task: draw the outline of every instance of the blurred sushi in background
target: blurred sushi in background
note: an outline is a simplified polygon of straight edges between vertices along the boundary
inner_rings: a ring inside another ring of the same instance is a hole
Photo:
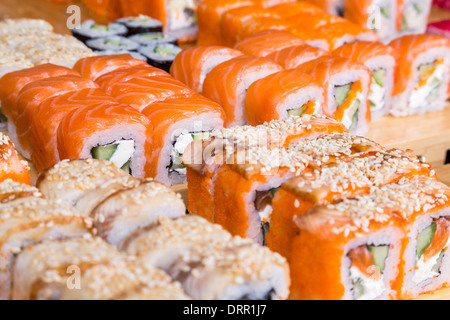
[[[135,17],[127,17],[116,20],[116,23],[122,24],[126,27],[128,31],[127,36],[143,33],[154,32],[163,32],[163,24],[159,21],[148,16],[144,15],[140,15]]]
[[[140,52],[143,55],[148,58],[148,63],[153,66],[157,67],[165,71],[169,72],[172,64],[177,54],[181,52],[182,49],[172,44],[155,44],[144,47],[141,47]]]
[[[79,28],[75,28],[71,29],[72,35],[76,38],[85,43],[89,40],[99,38],[114,36],[124,36],[128,34],[128,29],[124,25],[116,23],[112,23],[108,25],[102,25],[98,24],[93,20],[86,20],[81,24]]]

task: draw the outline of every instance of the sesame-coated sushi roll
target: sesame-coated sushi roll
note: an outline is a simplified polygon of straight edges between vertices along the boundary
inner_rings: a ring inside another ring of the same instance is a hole
[[[293,115],[300,116],[307,114],[321,114],[324,101],[324,93],[323,89],[312,77],[305,73],[298,70],[289,70],[270,75],[253,83],[248,89],[245,104],[245,112],[248,125],[256,125],[275,120],[281,120]]]
[[[60,300],[117,300],[140,299],[146,300],[150,299],[159,300],[188,300],[190,299],[183,291],[179,283],[173,282],[169,276],[161,270],[154,268],[145,267],[131,257],[119,257],[110,261],[109,263],[101,264],[89,268],[81,274],[80,290],[74,290],[65,286],[60,296]]]
[[[305,45],[294,46],[285,48],[272,53],[266,56],[269,59],[280,65],[286,69],[294,69],[298,67],[302,64],[312,60],[314,60],[323,56],[329,55],[331,54],[327,51],[304,44]]]
[[[432,0],[398,0],[397,21],[397,29],[400,35],[411,34],[420,34],[425,32],[427,26],[429,13],[430,13],[432,2]]]
[[[241,56],[227,61],[215,67],[208,75],[205,80],[203,90],[203,95],[218,103],[224,108],[227,118],[227,127],[246,124],[245,111],[244,107],[246,92],[249,87],[252,83],[269,75],[284,70],[281,66],[265,58],[260,58],[248,56]]]
[[[288,47],[297,46],[305,44],[304,41],[290,33],[289,32],[273,30],[268,30],[253,34],[249,37],[242,40],[235,44],[234,48],[242,52],[247,55],[250,55],[260,57],[264,57],[276,51],[278,51]]]
[[[381,151],[381,146],[367,139],[346,134],[335,134],[311,140],[304,140],[291,145],[287,148],[252,148],[238,152],[235,156],[233,163],[238,164],[226,164],[219,169],[214,192],[215,210],[215,222],[220,224],[234,235],[249,238],[260,244],[266,244],[266,235],[270,228],[270,221],[273,210],[272,205],[272,200],[278,189],[282,184],[293,177],[301,175],[312,168],[326,164],[363,156],[370,151]]]
[[[213,68],[222,63],[236,57],[243,55],[243,53],[237,50],[231,48],[220,46],[198,46],[196,47],[188,48],[179,53],[175,58],[170,71],[172,76],[183,83],[196,92],[201,94],[203,90],[203,84],[206,77]]]
[[[34,147],[31,155],[31,159],[37,170],[39,172],[52,166],[60,161],[57,145],[57,129],[64,116],[74,110],[87,105],[93,106],[100,105],[106,106],[119,104],[116,100],[99,89],[88,89],[73,91],[46,99],[35,109],[32,114],[30,127],[31,143]]]
[[[45,79],[51,77],[55,77],[67,75],[80,75],[75,71],[68,68],[49,64],[45,64],[33,68],[16,71],[5,75],[0,80],[0,98],[2,105],[2,113],[9,119],[15,119],[17,98],[21,89],[26,85],[34,81]]]
[[[209,221],[214,222],[214,192],[218,169],[226,162],[226,158],[230,153],[229,147],[232,155],[235,151],[257,146],[270,148],[287,146],[297,141],[316,138],[322,135],[334,133],[342,133],[347,131],[341,123],[323,116],[316,116],[306,115],[302,117],[292,116],[285,120],[274,120],[268,123],[254,127],[252,126],[236,127],[213,132],[211,139],[196,146],[197,142],[187,147],[181,161],[186,167],[188,187],[188,211],[192,214],[200,215]]]
[[[103,238],[109,243],[116,246],[125,238],[134,232],[136,229],[143,228],[155,221],[160,216],[164,216],[170,218],[176,218],[185,215],[186,209],[183,201],[177,194],[162,184],[154,181],[148,180],[131,189],[122,189],[112,194],[97,205],[91,213],[94,219],[94,225],[98,232],[98,235]]]
[[[385,44],[395,37],[396,33],[397,13],[397,1],[383,0],[346,0],[345,2],[344,17],[350,21],[356,23],[362,27],[371,29],[375,32],[380,40]]]
[[[322,84],[325,92],[325,102],[322,110],[325,115],[332,117],[344,124],[351,133],[360,134],[364,134],[368,129],[368,123],[371,118],[368,97],[371,80],[371,71],[364,65],[352,60],[340,57],[325,56],[301,65],[298,69],[311,75],[317,82]]]
[[[16,116],[8,125],[8,131],[10,136],[23,156],[28,159],[31,159],[31,155],[33,151],[33,147],[31,143],[30,130],[30,124],[36,108],[46,99],[69,92],[88,88],[93,89],[98,88],[98,85],[91,80],[78,76],[67,76],[53,77],[32,82],[23,87],[17,98],[16,111]]]
[[[149,65],[142,65],[144,66],[139,66],[121,69],[110,72],[99,77],[95,82],[109,95],[114,85],[126,82],[132,79],[139,78],[147,78],[155,76],[165,76],[169,77],[170,75],[164,71],[158,68],[153,67]]]
[[[134,108],[139,111],[141,111],[148,107],[153,103],[169,99],[186,98],[195,94],[195,92],[181,82],[171,77],[165,76],[167,75],[157,76],[133,78],[124,82],[113,84],[109,90],[110,94],[119,101]]]
[[[20,201],[29,201],[26,199],[32,197],[35,198],[43,198],[42,194],[36,187],[28,185],[23,183],[17,182],[11,179],[6,179],[0,183],[0,207],[3,208],[9,205],[16,205]]]
[[[86,106],[74,110],[65,116],[58,127],[57,142],[60,159],[86,159],[91,158],[110,161],[131,175],[142,178],[148,174],[148,163],[147,158],[150,151],[152,124],[143,114],[131,107],[125,105],[117,104],[108,106]]]
[[[368,97],[371,111],[372,119],[378,118],[388,114],[391,103],[392,94],[394,86],[394,81],[395,69],[398,58],[398,53],[391,47],[378,42],[371,42],[359,41],[346,44],[335,50],[333,54],[353,60],[364,64],[371,70],[372,78]]]
[[[201,218],[193,216],[186,216],[173,220],[163,218],[159,219],[155,224],[144,229],[139,230],[122,244],[121,248],[126,252],[137,256],[140,261],[148,266],[158,266],[162,268],[175,280],[180,281],[186,293],[195,299],[207,300],[216,299],[222,300],[247,299],[285,299],[289,291],[289,273],[287,264],[283,258],[267,249],[259,246],[248,240],[237,237],[231,237],[229,233],[218,226],[212,224]]]
[[[144,66],[147,64],[142,60],[138,59],[134,59],[131,55],[127,54],[122,55],[98,56],[85,58],[81,59],[75,64],[74,69],[76,71],[84,77],[89,79],[94,80],[105,74],[119,69],[132,67],[137,66]]]
[[[6,134],[0,133],[0,182],[5,180],[10,179],[16,182],[26,184],[30,184],[30,168],[27,162],[21,159],[18,154],[13,144]]]
[[[421,34],[423,35],[410,35],[404,36],[389,43],[400,56],[397,63],[391,111],[394,116],[406,116],[416,114],[422,114],[435,111],[444,108],[446,101],[449,96],[450,70],[450,39],[432,35]]]
[[[209,139],[212,131],[223,128],[225,123],[225,116],[221,107],[217,104],[199,95],[196,95],[188,98],[174,99],[153,103],[142,111],[148,118],[151,123],[155,124],[151,133],[153,142],[151,154],[148,155],[149,169],[148,175],[169,186],[186,182],[186,169],[180,159],[188,145],[193,141],[200,140],[200,141]]]
[[[76,272],[83,273],[88,269],[98,265],[107,264],[112,260],[122,256],[114,247],[109,245],[100,238],[82,238],[51,240],[29,246],[22,251],[17,257],[14,266],[12,278],[13,284],[11,292],[11,300],[59,300],[62,292],[67,285],[71,285],[73,290],[80,289],[80,283],[69,278]],[[47,274],[55,274],[55,277],[48,277]]]
[[[41,172],[37,180],[36,185],[43,194],[49,199],[60,199],[69,203],[75,207],[80,199],[105,184],[109,181],[120,178],[131,177],[127,173],[116,166],[112,163],[107,161],[92,159],[84,160],[62,161],[55,165]]]
[[[391,150],[387,152],[378,152],[370,153],[366,156],[348,161],[343,161],[327,166],[323,166],[313,171],[294,178],[284,183],[273,199],[273,212],[271,216],[270,231],[266,238],[268,247],[286,257],[290,262],[292,240],[298,234],[298,228],[293,222],[293,217],[302,215],[311,208],[318,205],[326,205],[340,200],[344,198],[349,198],[359,195],[368,193],[372,187],[379,187],[399,180],[404,177],[419,175],[434,177],[434,172],[429,165],[418,160],[416,156],[399,150]]]
[[[22,201],[16,205],[8,206],[5,208],[0,208],[0,218],[3,222],[0,226],[0,232],[2,239],[0,246],[1,255],[0,264],[0,299],[8,299],[10,296],[11,280],[11,273],[16,255],[22,251],[26,246],[40,242],[40,241],[65,238],[78,237],[89,235],[89,230],[92,226],[92,220],[74,210],[71,206],[60,201],[31,197],[26,201]]]

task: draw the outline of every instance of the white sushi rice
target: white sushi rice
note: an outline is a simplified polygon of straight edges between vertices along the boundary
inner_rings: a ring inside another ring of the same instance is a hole
[[[414,109],[415,108],[419,108],[427,105],[431,103],[426,100],[432,92],[434,90],[438,87],[434,84],[435,79],[439,79],[439,85],[442,85],[444,79],[446,68],[445,64],[438,64],[436,68],[432,75],[428,78],[427,83],[424,85],[414,89],[411,94],[410,101],[410,107]]]
[[[322,106],[324,102],[323,88],[311,86],[302,88],[296,92],[294,92],[287,97],[284,101],[280,101],[277,107],[277,112],[281,115],[280,119],[286,119],[288,116],[288,111],[293,110],[299,109],[310,101],[314,101],[315,105],[315,110],[314,114],[322,114]]]
[[[399,31],[401,35],[410,34],[414,34],[425,33],[428,21],[428,16],[430,12],[431,8],[432,0],[406,0],[403,9],[402,18],[403,18],[402,22],[406,29]]]

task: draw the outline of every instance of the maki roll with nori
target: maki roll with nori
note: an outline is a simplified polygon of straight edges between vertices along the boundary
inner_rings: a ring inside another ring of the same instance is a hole
[[[114,36],[126,36],[128,32],[128,28],[123,25],[118,23],[112,23],[108,25],[104,25],[96,24],[94,20],[87,20],[81,24],[79,28],[71,29],[73,36],[79,40],[85,43],[89,40],[99,38]]]
[[[138,52],[134,51],[128,52],[130,51],[122,50],[118,51],[110,50],[100,50],[98,51],[94,51],[95,54],[100,56],[105,55],[115,55],[126,54],[130,54],[133,58],[138,59],[145,61],[149,60],[146,57]]]
[[[164,44],[166,43],[169,44],[177,45],[177,38],[174,37],[160,32],[149,32],[147,33],[137,34],[133,36],[132,35],[129,39],[138,43],[141,45],[145,45]]]
[[[156,44],[144,47],[143,47],[138,51],[148,58],[148,63],[154,66],[162,69],[169,72],[171,66],[177,54],[182,51],[182,49],[172,44]]]
[[[163,25],[160,21],[145,15],[140,15],[136,17],[127,17],[119,19],[115,22],[125,26],[128,30],[127,36],[138,34],[152,32],[163,32]]]
[[[111,37],[107,37],[96,39],[88,40],[86,43],[87,46],[95,51],[124,51],[122,50],[129,51],[137,51],[141,45],[131,40],[121,36],[113,36]]]

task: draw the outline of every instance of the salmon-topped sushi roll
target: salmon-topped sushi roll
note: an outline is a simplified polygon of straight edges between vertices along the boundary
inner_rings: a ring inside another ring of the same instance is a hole
[[[266,248],[261,247],[249,240],[238,237],[233,237],[219,226],[210,223],[199,217],[188,215],[172,220],[162,217],[152,225],[138,230],[121,244],[120,248],[129,254],[134,255],[146,266],[163,268],[174,280],[180,281],[186,293],[195,299],[215,299],[219,300],[226,299],[230,300],[241,299],[251,300],[274,299],[286,299],[289,291],[289,275],[288,266],[284,258]]]
[[[166,76],[169,77],[170,75],[166,72],[158,68],[147,65],[139,65],[134,67],[119,69],[105,74],[96,79],[95,83],[96,82],[102,90],[103,89],[109,95],[114,85],[126,82],[132,79],[139,78],[146,78],[156,76],[162,77]]]
[[[439,110],[445,107],[447,98],[449,97],[450,75],[450,40],[439,36],[422,34],[423,35],[410,35],[404,36],[393,41],[390,44],[399,55],[396,71],[391,111],[394,116],[406,116],[416,114],[422,114]]]
[[[199,95],[196,95],[189,98],[173,99],[155,103],[146,108],[142,111],[154,126],[151,134],[153,142],[152,146],[152,150],[148,157],[149,167],[149,176],[169,186],[186,182],[186,169],[182,163],[180,158],[183,154],[187,146],[193,141],[209,139],[212,131],[223,128],[225,121],[225,116],[221,107],[217,104]]]
[[[108,106],[109,105],[118,105],[117,101],[100,89],[92,88],[88,88],[76,91],[73,91],[53,97],[44,100],[38,107],[34,109],[31,119],[30,129],[31,143],[34,147],[31,155],[31,159],[37,170],[39,172],[52,166],[60,161],[57,145],[57,129],[64,116],[74,110],[87,105],[93,106],[100,105]]]
[[[278,31],[284,31],[289,32],[293,28],[293,24],[289,21],[287,21],[281,17],[275,16],[271,16],[267,17],[259,17],[245,21],[242,24],[239,28],[235,39],[234,44],[247,38],[254,34],[262,32],[271,30]]]
[[[425,32],[427,27],[429,14],[430,14],[432,4],[432,0],[398,0],[397,21],[397,30],[400,35],[411,34],[421,34]]]
[[[254,5],[253,0],[227,0],[223,1],[211,0],[205,0],[200,3],[197,8],[197,15],[199,31],[198,33],[197,44],[201,46],[219,45],[223,45],[221,30],[221,25],[220,25],[223,14],[232,9],[244,6]]]
[[[322,84],[325,92],[325,102],[322,109],[324,114],[342,122],[347,127],[351,133],[360,134],[364,134],[368,129],[368,123],[371,118],[368,97],[371,80],[371,72],[365,65],[345,58],[333,56],[323,56],[323,57],[313,60],[301,65],[298,69],[311,75],[317,82]]]
[[[126,172],[136,177],[142,178],[147,175],[147,159],[150,149],[152,124],[143,114],[131,107],[125,105],[117,104],[108,106],[87,106],[76,109],[65,116],[58,127],[57,142],[60,159],[87,159],[91,158],[110,161]]]
[[[293,221],[293,217],[302,215],[314,206],[331,204],[344,198],[350,198],[360,195],[369,193],[372,187],[378,187],[398,181],[402,178],[417,175],[435,177],[434,171],[429,164],[421,162],[415,155],[399,150],[391,150],[384,152],[370,152],[366,155],[358,158],[323,166],[309,173],[298,176],[284,183],[275,196],[272,202],[273,211],[270,222],[270,230],[266,238],[268,247],[284,256],[290,261],[291,255],[290,250],[293,238],[297,235],[298,229]]]
[[[245,102],[245,112],[248,125],[256,125],[275,120],[281,120],[293,115],[300,116],[307,114],[321,114],[324,101],[324,90],[310,75],[298,70],[288,70],[270,75],[253,83],[248,89]]]
[[[291,69],[295,69],[300,66],[300,65],[309,61],[314,60],[323,56],[330,55],[329,52],[312,46],[307,44],[302,44],[304,45],[293,46],[285,48],[281,50],[276,51],[266,56],[269,59],[282,66],[287,70]]]
[[[220,46],[199,46],[190,48],[184,50],[176,56],[171,68],[171,75],[176,79],[182,82],[194,91],[201,94],[203,90],[203,84],[206,77],[213,68],[222,63],[236,57],[243,55],[243,53],[237,50],[231,48]]]
[[[312,1],[288,1],[290,2],[282,3],[271,6],[267,8],[268,10],[286,18],[294,16],[299,14],[306,13],[314,14],[317,13],[322,13],[324,9],[322,9],[316,5],[312,4]]]
[[[245,111],[244,105],[247,90],[252,83],[269,75],[284,70],[281,66],[265,58],[259,58],[245,55],[227,61],[215,67],[208,75],[205,80],[203,90],[203,95],[208,98],[220,104],[224,109],[226,114],[228,127],[246,124]]]
[[[213,133],[209,140],[202,142],[193,142],[185,151],[181,161],[185,165],[188,185],[188,210],[191,214],[195,214],[203,217],[209,221],[214,221],[214,191],[218,170],[226,161],[227,156],[235,151],[257,146],[271,148],[287,146],[294,142],[306,139],[312,139],[325,134],[347,132],[346,128],[340,123],[324,116],[306,115],[302,117],[292,116],[284,120],[276,120],[257,126],[246,126],[223,129]]]
[[[94,80],[105,74],[119,69],[132,67],[137,66],[145,66],[148,64],[142,60],[133,58],[130,54],[121,54],[119,55],[109,55],[89,57],[81,59],[76,63],[73,69],[84,77],[89,79]]]
[[[78,76],[63,76],[59,77],[54,77],[35,81],[23,87],[18,96],[16,107],[17,111],[16,118],[8,124],[8,132],[24,157],[30,160],[33,147],[31,143],[30,130],[30,124],[35,109],[46,99],[69,92],[89,88],[93,89],[98,88],[97,84],[91,80]]]
[[[214,191],[215,211],[214,222],[220,224],[234,235],[249,238],[260,244],[266,244],[266,236],[270,229],[271,215],[273,211],[272,200],[278,189],[283,183],[292,178],[300,175],[319,166],[365,155],[370,151],[381,151],[382,147],[371,141],[363,138],[346,134],[334,134],[310,140],[303,140],[293,144],[286,148],[274,148],[270,149],[266,147],[254,148],[238,151],[233,158],[234,161],[229,161],[219,169]]]
[[[381,117],[389,113],[394,85],[394,78],[398,54],[392,47],[385,45],[379,42],[373,42],[359,41],[346,44],[333,51],[333,54],[353,60],[364,64],[371,70],[372,78],[369,94],[369,101],[372,117],[374,119]]]
[[[362,27],[371,29],[376,33],[378,37],[383,43],[387,43],[396,36],[397,12],[397,8],[398,6],[397,1],[385,0],[346,0],[345,2],[344,17],[350,21],[355,23]]]
[[[260,57],[264,57],[276,51],[278,51],[288,47],[303,45],[304,41],[299,38],[288,32],[273,30],[261,31],[263,32],[256,33],[242,40],[235,44],[234,48],[242,52],[247,55],[255,56]]]
[[[195,92],[180,81],[171,77],[163,76],[153,76],[151,77],[145,77],[133,78],[127,81],[114,84],[110,89],[110,94],[120,102],[130,106],[140,111],[143,110],[153,103],[169,99],[186,98],[195,94]]]
[[[54,77],[68,75],[79,76],[79,73],[71,69],[64,67],[51,64],[45,64],[35,67],[17,71],[7,74],[0,79],[0,98],[2,105],[2,113],[9,119],[14,120],[16,115],[16,104],[19,93],[24,86],[34,81]]]
[[[26,184],[30,184],[30,168],[27,162],[21,159],[15,149],[13,144],[6,134],[0,133],[0,182],[10,179],[16,182]]]

